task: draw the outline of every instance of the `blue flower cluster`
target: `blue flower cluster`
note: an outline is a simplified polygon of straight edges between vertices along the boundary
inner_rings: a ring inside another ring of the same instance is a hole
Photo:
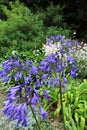
[[[44,93],[40,94],[39,90],[41,86],[41,84],[39,80],[38,79],[38,67],[35,65],[32,64],[34,63],[30,60],[22,61],[17,58],[19,57],[15,55],[15,56],[2,63],[3,68],[4,69],[0,71],[0,77],[1,77],[3,82],[8,83],[9,81],[12,85],[7,95],[6,101],[4,103],[5,108],[4,109],[4,114],[8,116],[11,120],[17,120],[17,126],[20,123],[22,123],[23,126],[27,126],[27,106],[30,105],[35,109],[37,104],[40,102],[40,98],[49,98],[47,90],[43,90],[43,92]],[[43,120],[46,120],[46,117],[47,113],[41,106],[40,110],[40,114]]]
[[[75,43],[75,45],[79,43],[75,41],[74,42],[65,39],[60,35],[56,37],[51,36],[49,41],[49,43],[51,39],[51,43],[55,41],[57,46],[57,42],[61,42],[60,46],[58,47],[58,51],[47,56],[43,59],[39,65],[31,60],[18,60],[20,59],[17,54],[11,58],[10,58],[6,61],[2,63],[3,69],[4,70],[0,70],[0,79],[1,77],[3,82],[12,84],[9,91],[7,95],[6,101],[4,103],[5,108],[4,109],[4,114],[8,116],[11,120],[17,120],[17,124],[18,126],[20,122],[23,126],[27,126],[27,108],[30,104],[32,106],[35,111],[36,105],[37,107],[41,100],[41,98],[46,98],[49,100],[50,100],[48,88],[46,89],[42,89],[43,86],[47,86],[45,87],[52,86],[56,86],[56,87],[60,86],[61,81],[64,88],[66,85],[67,80],[66,77],[66,68],[69,67],[71,68],[70,73],[70,74],[72,77],[76,77],[77,75],[78,68],[75,65],[75,61],[76,59],[72,57],[72,52],[74,52],[73,46]],[[39,106],[41,118],[44,120],[46,120],[47,112],[40,106],[40,108]]]
[[[43,81],[44,79],[47,84],[47,86],[60,86],[62,80],[62,86],[66,86],[67,79],[66,78],[66,69],[69,68],[70,68],[70,75],[75,78],[77,75],[78,69],[75,65],[76,58],[72,57],[75,55],[73,55],[75,50],[73,49],[77,46],[81,44],[80,43],[74,40],[75,41],[72,41],[69,39],[66,40],[63,36],[59,35],[56,37],[52,36],[48,39],[47,40],[47,46],[49,45],[50,47],[53,43],[57,49],[58,50],[54,53],[52,53],[47,56],[42,60],[40,64],[40,68],[43,73],[42,78],[43,76]]]

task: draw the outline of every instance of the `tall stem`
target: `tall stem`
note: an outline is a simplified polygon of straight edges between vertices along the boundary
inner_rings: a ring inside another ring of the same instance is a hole
[[[64,130],[66,130],[65,125],[64,114],[63,109],[63,105],[62,92],[62,84],[60,82],[60,99],[61,107],[63,118],[63,120]]]
[[[32,106],[30,105],[31,110],[34,118],[37,124],[38,128],[38,130],[41,130],[40,126],[37,119],[34,111],[33,110]]]

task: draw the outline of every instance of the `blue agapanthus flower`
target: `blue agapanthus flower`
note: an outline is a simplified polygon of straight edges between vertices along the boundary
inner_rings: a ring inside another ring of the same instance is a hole
[[[14,86],[11,86],[6,98],[6,101],[3,103],[4,107],[4,111],[3,109],[4,114],[10,118],[12,120],[17,120],[17,127],[20,123],[24,126],[27,126],[27,108],[29,105],[34,106],[34,109],[40,103],[40,99],[44,97],[45,98],[49,97],[48,96],[48,92],[47,92],[40,94],[39,90],[41,87],[41,80],[39,79],[37,79],[40,70],[39,69],[36,65],[35,66],[31,60],[23,61],[19,60],[18,56],[15,56],[2,63],[3,67],[3,70],[0,71],[0,77],[1,77],[3,82],[7,83],[11,81],[12,84],[14,84]]]
[[[40,114],[43,120],[45,121],[47,118],[47,114],[48,114],[41,106],[40,110]]]

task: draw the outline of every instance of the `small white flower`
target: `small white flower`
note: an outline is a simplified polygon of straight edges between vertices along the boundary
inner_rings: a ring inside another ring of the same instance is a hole
[[[12,51],[12,55],[18,54],[17,51],[13,50],[15,51]]]
[[[76,35],[76,31],[74,31],[73,34]]]
[[[36,52],[39,52],[39,50],[36,50]]]
[[[81,44],[85,43],[83,42],[82,40]]]

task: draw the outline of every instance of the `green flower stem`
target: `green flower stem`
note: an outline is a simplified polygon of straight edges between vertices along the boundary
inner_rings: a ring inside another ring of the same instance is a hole
[[[34,111],[33,110],[32,106],[30,105],[31,110],[34,118],[37,124],[38,128],[38,130],[41,130],[40,126],[37,119]]]
[[[62,84],[60,82],[60,98],[61,108],[63,116],[63,120],[64,130],[66,130],[65,125],[64,114],[63,109],[63,105],[62,92]]]

